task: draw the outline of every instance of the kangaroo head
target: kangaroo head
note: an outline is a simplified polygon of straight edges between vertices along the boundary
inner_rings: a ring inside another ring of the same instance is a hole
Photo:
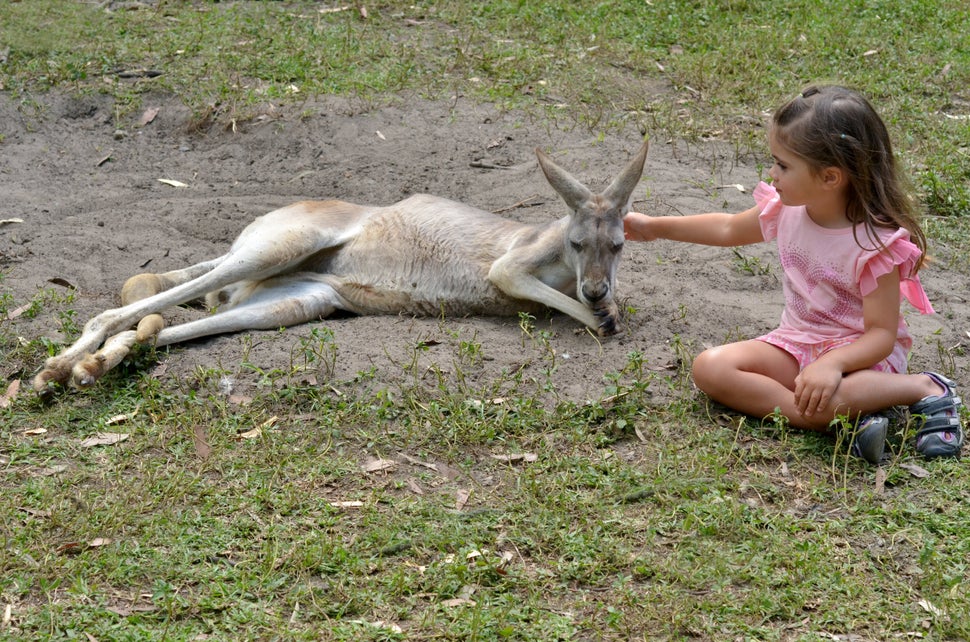
[[[645,141],[637,154],[603,192],[595,194],[540,150],[536,150],[539,163],[549,183],[564,200],[570,211],[565,231],[563,252],[564,262],[575,270],[577,289],[577,298],[604,320],[602,329],[611,334],[616,332],[617,308],[614,299],[616,270],[624,243],[623,217],[629,212],[632,193],[641,177],[649,144]]]

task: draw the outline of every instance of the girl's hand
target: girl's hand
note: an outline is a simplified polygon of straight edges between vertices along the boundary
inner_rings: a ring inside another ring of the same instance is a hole
[[[630,211],[624,218],[624,225],[625,239],[633,241],[650,241],[655,240],[659,237],[652,229],[652,218],[641,213]]]
[[[796,376],[795,381],[794,399],[799,411],[802,415],[810,416],[816,413],[825,411],[828,407],[843,378],[843,373],[841,369],[827,364],[824,360],[818,360],[808,365]]]

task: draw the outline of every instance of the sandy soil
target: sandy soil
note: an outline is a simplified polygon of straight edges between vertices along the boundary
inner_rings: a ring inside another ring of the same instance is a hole
[[[141,125],[138,113],[118,131],[111,104],[104,98],[51,95],[38,97],[40,108],[24,106],[0,95],[0,219],[21,218],[23,222],[0,225],[0,271],[15,308],[29,301],[42,288],[75,287],[78,322],[118,302],[118,290],[127,277],[139,271],[164,271],[220,255],[251,218],[294,200],[331,197],[383,205],[417,192],[427,192],[466,202],[519,220],[544,221],[564,215],[564,206],[539,172],[533,150],[539,145],[593,189],[601,189],[636,151],[642,136],[633,125],[602,138],[578,128],[562,129],[489,106],[409,100],[394,106],[372,108],[340,100],[321,99],[297,107],[276,109],[233,130],[190,131],[188,112],[170,97],[152,97],[145,104],[159,110],[152,121]],[[761,333],[776,325],[782,300],[773,243],[742,250],[755,275],[743,269],[733,250],[657,242],[627,245],[620,274],[620,297],[629,308],[623,335],[599,342],[561,314],[538,319],[538,329],[550,332],[557,367],[551,378],[561,396],[579,401],[602,395],[604,376],[623,367],[631,350],[643,353],[651,369],[676,367],[678,340],[695,352],[705,346]],[[450,370],[458,340],[478,343],[486,360],[470,374],[485,379],[503,371],[531,367],[537,378],[546,358],[541,348],[524,338],[516,318],[417,319],[394,317],[328,319],[338,347],[335,382],[374,368],[377,385],[398,378],[420,341],[431,346],[418,354],[422,363]],[[748,208],[759,173],[754,159],[737,163],[732,149],[716,145],[691,145],[655,138],[635,200],[638,210],[663,215]],[[201,340],[162,355],[168,375],[180,376],[202,365],[232,371],[238,391],[255,386],[258,376],[239,366],[244,357],[264,369],[287,368],[300,337],[308,336],[312,323],[282,333],[262,332]],[[968,344],[970,285],[965,275],[947,268],[945,259],[926,271],[922,280],[939,314],[927,317],[906,309],[915,340],[912,369],[942,368],[939,348]],[[23,314],[11,322],[18,336],[59,340],[57,319],[48,311],[32,319]],[[0,372],[5,379],[33,377],[37,362],[3,359]],[[967,372],[969,356],[956,354],[956,372]],[[173,318],[188,318],[204,312],[183,308]],[[158,179],[178,180],[188,187],[171,187]]]

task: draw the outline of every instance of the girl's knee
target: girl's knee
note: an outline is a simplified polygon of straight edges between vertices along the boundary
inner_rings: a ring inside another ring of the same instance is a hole
[[[722,369],[722,365],[716,357],[716,352],[712,349],[707,349],[696,356],[693,361],[692,366],[692,377],[696,386],[701,390],[708,394],[715,389],[718,380],[724,378],[718,373]]]

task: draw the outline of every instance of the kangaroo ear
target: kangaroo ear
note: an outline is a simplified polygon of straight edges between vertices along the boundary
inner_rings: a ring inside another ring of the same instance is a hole
[[[641,177],[648,151],[649,143],[645,140],[637,154],[603,193],[603,197],[616,206],[626,206],[629,202],[633,192]]]
[[[549,183],[562,198],[571,210],[578,210],[592,198],[592,192],[566,171],[560,167],[546,154],[537,148],[536,153],[540,166]]]

